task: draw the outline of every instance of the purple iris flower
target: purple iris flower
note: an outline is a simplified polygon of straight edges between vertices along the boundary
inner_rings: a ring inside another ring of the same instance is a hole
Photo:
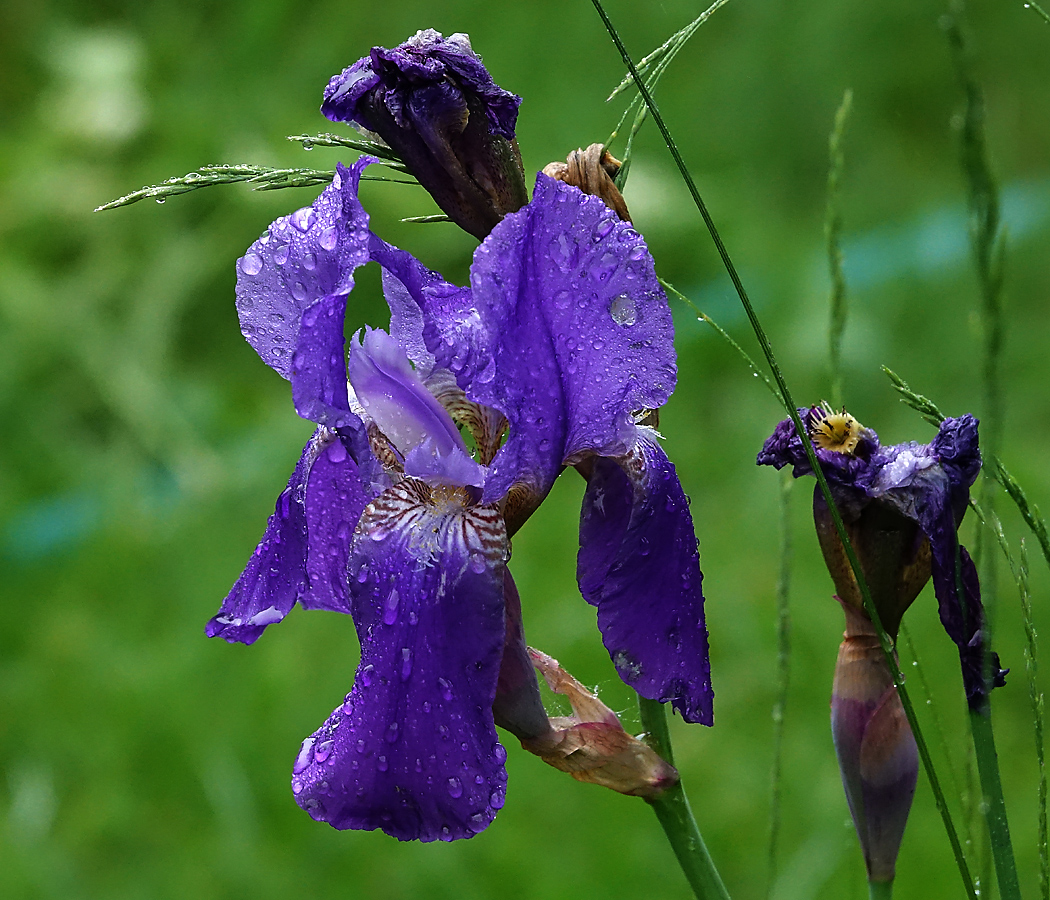
[[[484,238],[504,216],[529,202],[520,155],[514,136],[520,98],[497,85],[471,47],[467,34],[453,34],[447,38],[428,28],[392,50],[378,47],[331,79],[325,91],[321,112],[333,121],[349,123],[378,136],[395,151],[451,220],[478,238]]]
[[[368,157],[344,168],[313,205],[275,221],[238,263],[237,305],[244,335],[265,361],[291,382],[296,410],[317,425],[251,561],[207,628],[208,635],[250,644],[296,605],[351,613],[361,641],[361,658],[352,691],[302,747],[294,766],[293,792],[309,814],[338,828],[380,829],[400,839],[464,839],[486,828],[504,802],[506,772],[494,721],[526,740],[549,729],[525,646],[518,595],[507,567],[511,537],[543,499],[564,467],[576,464],[588,479],[581,517],[578,575],[583,597],[596,607],[602,637],[621,677],[644,696],[669,702],[690,722],[712,723],[712,695],[697,546],[687,500],[673,468],[642,416],[666,402],[676,379],[671,316],[643,239],[596,198],[539,174],[532,202],[497,225],[475,252],[468,288],[455,286],[371,233],[356,190]],[[348,372],[343,323],[354,269],[370,259],[380,264],[391,317],[389,332],[366,329],[351,340]]]
[[[991,688],[1005,683],[998,656],[987,650],[984,632],[985,621],[976,569],[967,551],[958,541],[957,528],[968,505],[969,491],[981,467],[977,419],[970,415],[945,419],[933,441],[925,445],[912,442],[882,447],[876,433],[846,414],[833,414],[823,407],[799,408],[799,414],[812,439],[816,454],[859,556],[885,627],[894,637],[904,610],[932,574],[942,625],[959,649],[965,691],[971,708],[982,709]],[[756,463],[780,468],[790,464],[796,477],[812,473],[802,442],[790,418],[779,423],[759,454]],[[830,529],[830,520],[819,487],[815,491],[814,506],[819,532]],[[913,537],[900,523],[917,525]],[[839,594],[856,593],[846,583]],[[990,678],[984,676],[987,654]]]

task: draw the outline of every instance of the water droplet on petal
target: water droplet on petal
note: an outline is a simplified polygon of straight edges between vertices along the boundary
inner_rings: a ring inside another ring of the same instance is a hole
[[[263,266],[261,258],[253,252],[249,251],[239,262],[239,266],[242,272],[248,276],[253,276],[259,274]]]
[[[332,751],[334,744],[334,740],[327,740],[317,745],[314,751],[314,759],[319,763],[323,762],[328,758]]]
[[[290,245],[286,244],[283,244],[276,247],[273,252],[273,258],[275,263],[280,266],[284,266],[288,262],[290,250]]]
[[[338,231],[336,226],[332,225],[324,228],[319,237],[318,242],[322,249],[329,251],[333,250],[336,246],[338,242]]]
[[[314,737],[306,738],[302,743],[301,748],[293,765],[293,774],[298,774],[307,768],[313,760]]]
[[[469,554],[469,564],[472,571],[477,574],[481,574],[485,572],[487,567],[487,562],[483,553],[479,551],[475,551]]]
[[[396,621],[399,602],[399,595],[396,589],[391,589],[390,593],[386,599],[384,604],[383,621],[386,625],[391,625]]]
[[[387,728],[384,736],[386,741],[391,744],[396,742],[399,734],[399,724],[396,722],[392,722]]]
[[[368,687],[372,685],[375,670],[373,665],[366,665],[361,671],[359,675],[359,679],[363,687]]]
[[[489,801],[489,805],[494,809],[498,809],[502,808],[505,802],[504,795],[499,791],[493,791],[490,796]]]
[[[306,232],[314,223],[316,216],[313,209],[309,207],[305,207],[298,210],[291,215],[292,224],[301,232]]]
[[[383,772],[387,771],[388,767],[388,762],[386,756],[381,755],[377,757],[377,767],[378,771]]]
[[[448,779],[447,786],[450,796],[455,799],[461,797],[463,793],[463,787],[461,782],[457,777],[453,776]]]
[[[479,833],[485,829],[488,823],[488,821],[483,814],[479,812],[471,816],[468,822],[468,828],[475,833]]]
[[[637,320],[637,311],[636,304],[633,298],[627,294],[621,294],[614,299],[610,307],[610,313],[614,322],[621,326],[629,326],[634,324]]]
[[[402,648],[401,680],[406,682],[409,678],[412,670],[412,650],[409,648]]]
[[[452,684],[442,676],[437,679],[443,699],[447,702],[453,699]]]

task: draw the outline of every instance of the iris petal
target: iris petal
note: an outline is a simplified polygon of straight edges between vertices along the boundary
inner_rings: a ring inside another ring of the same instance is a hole
[[[622,679],[646,698],[671,702],[687,721],[713,724],[713,697],[698,552],[688,503],[673,466],[656,442],[642,433],[631,453],[618,459],[595,458],[581,512],[578,578],[584,598],[598,607],[598,623],[605,644]]]
[[[238,262],[237,305],[243,335],[263,360],[285,378],[293,380],[293,356],[298,352],[311,359],[316,356],[315,337],[301,328],[306,312],[331,297],[345,297],[353,287],[353,271],[368,260],[368,217],[357,196],[360,173],[373,159],[364,156],[348,169],[338,165],[335,180],[310,207],[305,207],[272,223],[266,233],[255,242]],[[333,307],[330,299],[316,313],[330,316]],[[341,359],[337,365],[345,370],[345,361]]]
[[[354,620],[362,641],[362,655],[353,690],[320,730],[307,740],[294,769],[293,788],[298,801],[313,817],[339,828],[380,829],[402,841],[468,838],[487,827],[503,803],[506,781],[505,752],[498,742],[491,713],[504,641],[503,585],[507,540],[501,517],[492,507],[465,507],[437,498],[424,483],[406,478],[368,506],[355,534],[349,566]]]

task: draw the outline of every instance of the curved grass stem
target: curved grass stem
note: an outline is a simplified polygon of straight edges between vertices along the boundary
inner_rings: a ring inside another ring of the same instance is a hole
[[[885,630],[873,601],[862,570],[812,446],[765,332],[707,208],[650,92],[638,74],[634,63],[620,37],[599,0],[591,0],[635,82],[707,228],[736,291],[779,389],[787,411],[803,443],[809,462],[832,517],[833,523],[858,583],[864,606],[875,628],[903,707],[916,740],[920,756],[939,810],[965,890],[972,900],[978,899],[964,853],[912,703],[904,684],[903,676],[894,656],[893,644]]]

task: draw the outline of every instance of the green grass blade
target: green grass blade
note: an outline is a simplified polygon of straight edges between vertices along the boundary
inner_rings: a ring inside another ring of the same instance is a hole
[[[842,341],[847,318],[847,290],[843,267],[843,252],[841,248],[842,216],[839,204],[841,178],[845,163],[844,153],[842,147],[845,131],[852,105],[852,91],[847,88],[835,116],[834,125],[829,138],[829,152],[830,162],[827,187],[827,199],[825,219],[825,236],[831,283],[829,330],[828,336],[831,389],[831,406],[837,409],[843,405],[841,358]]]
[[[779,558],[780,566],[776,589],[777,636],[777,659],[774,701],[772,712],[773,725],[767,897],[771,899],[777,876],[777,851],[781,820],[780,811],[783,737],[786,705],[790,682],[791,632],[790,605],[790,581],[792,552],[790,518],[790,500],[794,479],[786,470],[780,476],[779,499],[781,539]]]
[[[1031,9],[1041,16],[1046,23],[1050,25],[1050,15],[1034,0],[1025,0],[1022,6],[1026,9]]]
[[[591,0],[624,62],[629,69],[702,218],[736,291],[772,373],[786,410],[798,433],[844,549],[858,583],[865,609],[874,626],[912,731],[966,891],[973,900],[977,900],[972,877],[917,718],[894,655],[892,642],[882,626],[878,611],[873,602],[864,575],[810,441],[767,337],[714,222],[654,100],[638,74],[632,59],[599,0]]]

